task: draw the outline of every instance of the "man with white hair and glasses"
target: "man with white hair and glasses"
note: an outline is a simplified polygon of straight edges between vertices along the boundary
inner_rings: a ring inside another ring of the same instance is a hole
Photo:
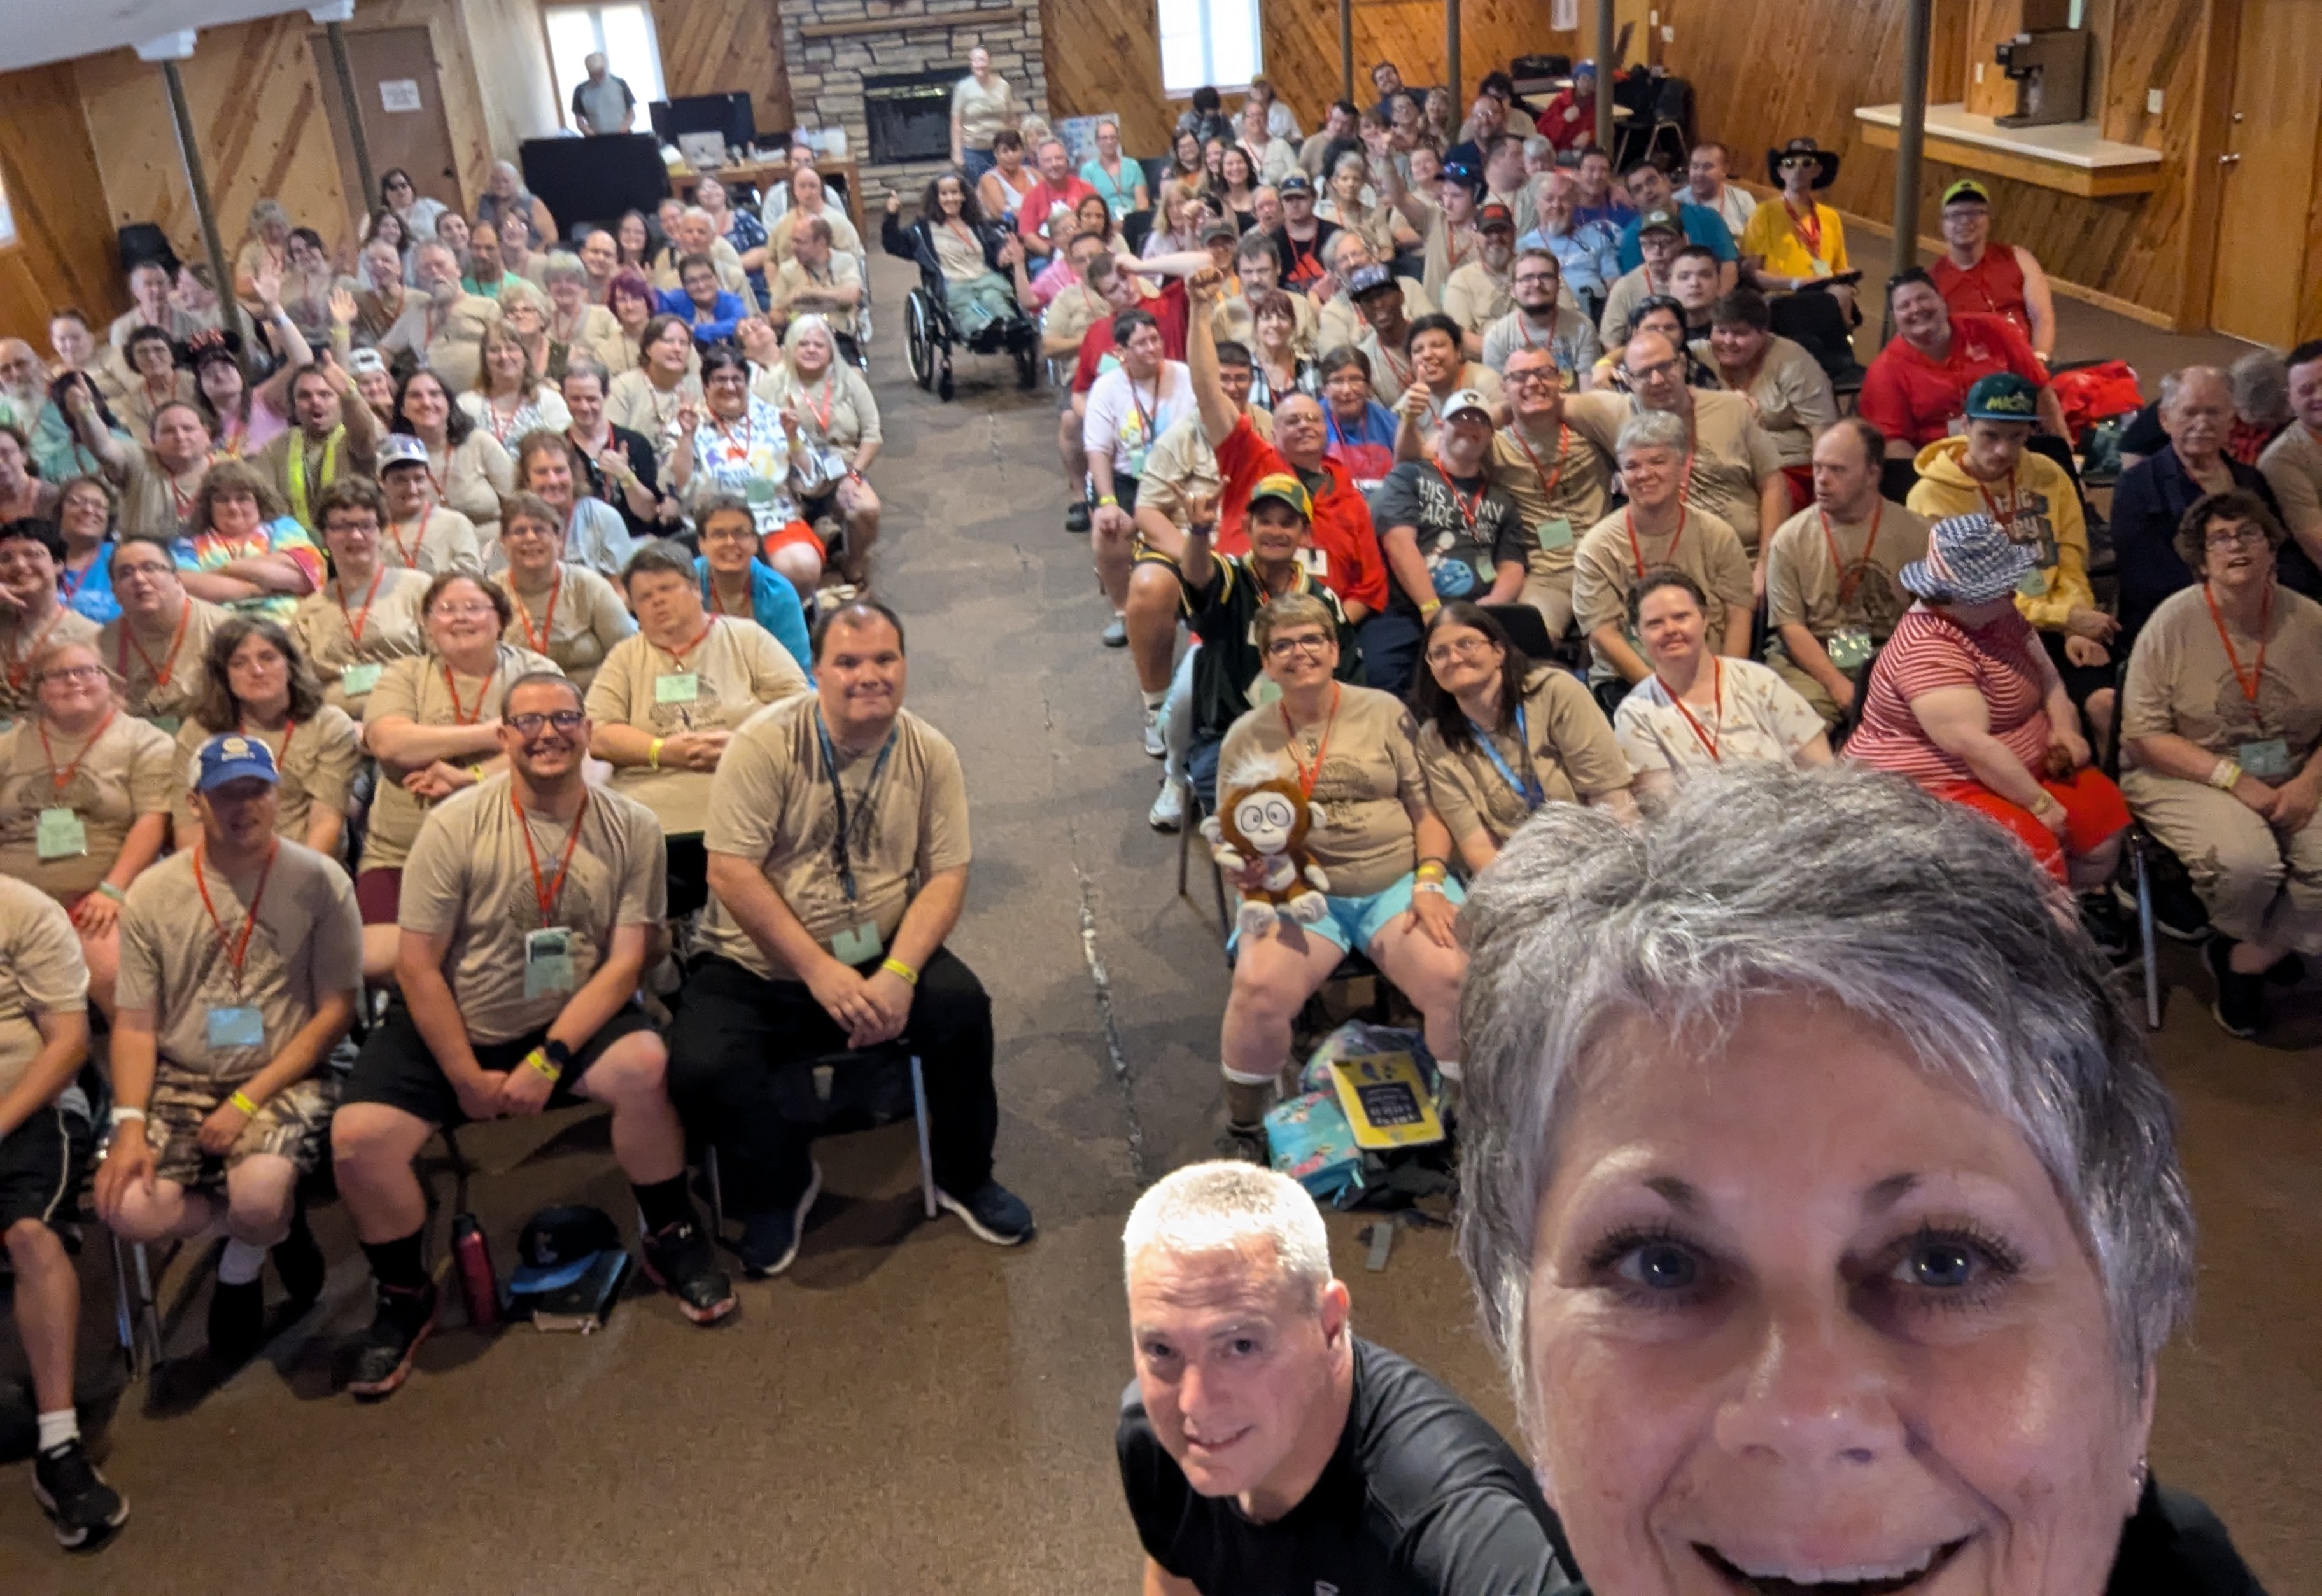
[[[1122,1240],[1137,1378],[1124,1394],[1116,1441],[1124,1489],[1146,1553],[1145,1596],[1222,1596],[1237,1591],[1333,1591],[1344,1596],[1551,1593],[1576,1591],[1559,1527],[1518,1455],[1481,1417],[1418,1366],[1351,1333],[1348,1287],[1331,1272],[1326,1228],[1312,1198],[1290,1177],[1240,1163],[1203,1163],[1180,1169],[1148,1189],[1131,1211]]]

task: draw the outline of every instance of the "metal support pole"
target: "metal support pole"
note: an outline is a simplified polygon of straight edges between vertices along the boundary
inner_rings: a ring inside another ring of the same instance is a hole
[[[1464,95],[1461,51],[1461,23],[1460,0],[1445,0],[1447,61],[1447,81],[1451,103],[1450,111],[1455,131],[1464,119],[1466,108]]]
[[[1921,167],[1924,131],[1931,28],[1931,0],[1906,0],[1904,22],[1904,50],[1895,179],[1896,183],[1890,275],[1915,266],[1918,253]],[[1890,311],[1884,332],[1890,338],[1893,332]]]
[[[1613,58],[1614,30],[1614,0],[1596,0],[1595,84],[1595,142],[1609,155],[1613,154],[1614,135]]]
[[[366,212],[379,201],[379,191],[371,163],[358,93],[341,23],[334,19],[326,23],[327,35],[361,190],[356,211]]]
[[[1339,50],[1341,60],[1342,96],[1350,102],[1355,102],[1355,74],[1352,19],[1352,0],[1339,0]]]
[[[223,243],[198,149],[197,133],[177,60],[166,59],[160,62],[171,106],[182,160],[220,303],[221,324],[243,333],[247,322],[241,313],[232,266]],[[256,352],[251,337],[243,335],[241,362],[247,380],[256,381]]]

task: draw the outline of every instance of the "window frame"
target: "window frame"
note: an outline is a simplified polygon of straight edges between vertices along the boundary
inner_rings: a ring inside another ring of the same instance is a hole
[[[1162,42],[1162,14],[1197,11],[1202,22],[1199,31],[1204,72],[1213,68],[1216,54],[1213,9],[1221,5],[1246,6],[1250,26],[1250,78],[1265,76],[1263,0],[1156,0],[1156,42]],[[1199,87],[1214,87],[1222,94],[1244,94],[1250,85],[1248,79],[1230,83],[1211,76],[1203,76],[1199,81],[1173,87],[1167,76],[1166,49],[1161,50],[1161,87],[1165,99],[1187,99]]]
[[[669,97],[670,91],[654,5],[647,0],[544,0],[539,6],[543,42],[559,97],[558,113],[562,127],[579,132],[572,106],[573,92],[585,78],[585,72],[565,82],[557,56],[551,18],[559,14],[582,14],[590,19],[595,37],[594,50],[605,50],[604,13],[616,10],[635,11],[643,22],[645,38],[652,53],[654,82],[647,87],[630,81],[640,124],[650,127],[645,116],[646,106]],[[628,79],[634,75],[623,72],[619,62],[610,63],[609,75]]]

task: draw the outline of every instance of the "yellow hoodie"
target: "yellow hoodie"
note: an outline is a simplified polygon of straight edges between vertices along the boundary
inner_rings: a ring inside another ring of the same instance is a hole
[[[2081,505],[2068,473],[2045,456],[2025,451],[2007,480],[1985,483],[1970,475],[1963,465],[1967,439],[1952,435],[1928,444],[1914,460],[1920,479],[1906,498],[1907,508],[1933,521],[1979,511],[1989,515],[2016,542],[2039,544],[2042,562],[2020,585],[2016,600],[2020,613],[2034,628],[2061,632],[2074,606],[2097,607],[2088,576],[2088,541]]]

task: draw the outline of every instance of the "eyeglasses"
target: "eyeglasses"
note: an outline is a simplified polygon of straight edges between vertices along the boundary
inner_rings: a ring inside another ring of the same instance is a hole
[[[1320,658],[1331,644],[1332,640],[1318,634],[1274,638],[1266,644],[1266,654],[1269,659],[1284,659],[1294,653],[1301,653],[1310,658]]]
[[[547,713],[528,713],[507,716],[505,723],[526,739],[535,737],[544,726],[553,726],[559,734],[570,734],[577,730],[585,719],[584,712],[579,709],[568,709]]]
[[[1537,387],[1560,387],[1561,374],[1555,367],[1504,373],[1504,382],[1506,387],[1521,388]]]
[[[1497,648],[1489,639],[1477,636],[1449,640],[1429,647],[1424,657],[1431,666],[1439,666],[1451,662],[1454,659],[1469,660],[1479,658]]]
[[[104,679],[107,674],[105,667],[99,664],[84,664],[52,668],[41,673],[42,681],[78,682]]]
[[[431,617],[448,620],[495,616],[497,612],[493,606],[487,602],[478,602],[464,605],[439,604],[430,611]]]
[[[2212,530],[2206,534],[2205,545],[2211,549],[2225,549],[2263,543],[2267,537],[2262,527],[2244,524],[2237,527]]]
[[[1513,281],[1514,286],[1548,286],[1556,284],[1559,280],[1553,273],[1537,272],[1520,272],[1514,275]]]
[[[159,579],[172,573],[174,567],[156,562],[142,562],[125,566],[114,566],[114,576],[115,586],[133,579]]]
[[[1682,369],[1682,363],[1673,358],[1644,366],[1629,368],[1629,374],[1633,381],[1647,381],[1680,373]]]

